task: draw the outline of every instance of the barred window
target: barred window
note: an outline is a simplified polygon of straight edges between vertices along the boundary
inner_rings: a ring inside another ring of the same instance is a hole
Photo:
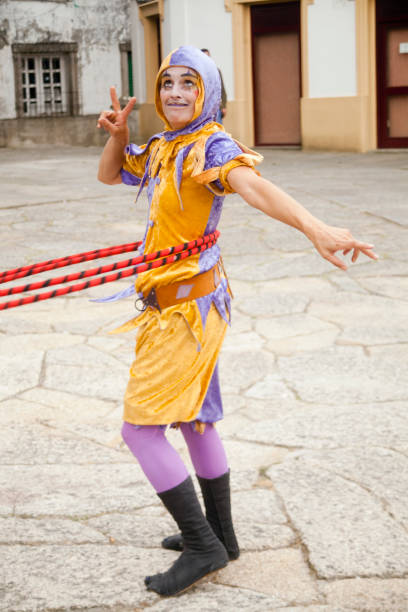
[[[15,65],[17,114],[22,117],[36,117],[70,115],[78,114],[77,89],[75,85],[76,64],[72,57],[76,44],[45,43],[36,45],[13,45],[13,50]]]
[[[30,116],[53,115],[67,114],[69,105],[68,92],[66,81],[66,59],[62,56],[31,56],[21,57],[21,97],[23,105],[23,116]]]

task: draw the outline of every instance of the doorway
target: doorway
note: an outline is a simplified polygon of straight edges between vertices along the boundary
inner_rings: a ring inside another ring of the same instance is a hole
[[[377,118],[378,132],[378,147],[383,148],[391,148],[408,147],[408,5],[406,0],[377,0],[376,7],[377,37],[377,86],[378,114]]]
[[[255,5],[251,6],[252,53],[253,61],[254,124],[255,128],[255,144],[260,146],[265,145],[301,145],[300,113],[301,82],[300,53],[300,1]]]

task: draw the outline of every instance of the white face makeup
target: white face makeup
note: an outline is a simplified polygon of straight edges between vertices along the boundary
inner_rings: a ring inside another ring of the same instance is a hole
[[[173,130],[181,129],[190,122],[194,114],[196,100],[199,92],[198,87],[198,75],[193,69],[182,66],[174,66],[166,69],[161,76],[160,91],[160,96],[163,112],[168,122]]]

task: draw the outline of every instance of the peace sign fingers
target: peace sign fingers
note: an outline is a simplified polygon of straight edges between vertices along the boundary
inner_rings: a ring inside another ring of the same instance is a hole
[[[131,97],[128,102],[122,111],[122,115],[124,116],[125,120],[127,119],[134,106],[136,102],[136,98],[135,97]]]
[[[122,110],[117,94],[115,86],[111,86],[110,89],[111,105],[111,109],[106,111],[102,111],[97,122],[97,127],[102,128],[110,134],[110,136],[128,142],[129,132],[127,124],[128,117],[132,110],[136,102],[136,98],[131,97],[126,105]]]
[[[118,114],[121,110],[119,99],[118,99],[115,86],[111,86],[110,89],[110,93],[112,104],[113,111]]]
[[[121,110],[120,102],[117,96],[116,90],[115,86],[110,86],[110,92],[113,112],[114,112],[116,117],[118,117],[120,121],[126,122],[128,117],[134,106],[136,102],[136,98],[134,97],[130,98],[128,102],[125,107]]]

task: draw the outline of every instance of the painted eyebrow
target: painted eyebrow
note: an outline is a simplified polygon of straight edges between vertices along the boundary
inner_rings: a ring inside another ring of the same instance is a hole
[[[182,77],[189,76],[193,76],[191,77],[197,78],[197,77],[194,73],[190,72],[185,73],[181,74]],[[166,71],[162,74],[162,78],[164,77],[168,77],[171,78],[171,74]]]

